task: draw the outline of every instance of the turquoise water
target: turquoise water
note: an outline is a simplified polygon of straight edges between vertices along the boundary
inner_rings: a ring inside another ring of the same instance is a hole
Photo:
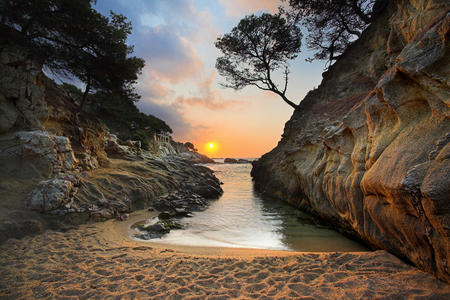
[[[252,181],[250,176],[251,164],[224,164],[220,163],[205,165],[215,171],[216,176],[224,183],[222,187],[224,192],[221,198],[212,202],[205,211],[193,213],[193,217],[182,219],[178,221],[186,227],[182,230],[174,230],[162,238],[155,241],[178,245],[201,246],[237,247],[300,251],[368,251],[364,246],[343,236],[339,232],[322,226],[314,225],[314,219],[298,210],[280,201],[265,198],[254,191]]]

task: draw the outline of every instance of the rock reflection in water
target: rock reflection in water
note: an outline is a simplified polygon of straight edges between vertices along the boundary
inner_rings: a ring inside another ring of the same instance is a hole
[[[207,166],[214,170],[217,177],[224,183],[223,187],[224,193],[220,199],[213,201],[205,211],[193,213],[192,218],[184,218],[179,221],[184,226],[184,230],[173,230],[167,235],[155,241],[173,244],[195,246],[220,246],[302,251],[368,251],[365,247],[358,243],[343,236],[336,231],[316,224],[317,220],[282,202],[265,198],[254,192],[253,185],[250,175],[251,164],[211,164]]]

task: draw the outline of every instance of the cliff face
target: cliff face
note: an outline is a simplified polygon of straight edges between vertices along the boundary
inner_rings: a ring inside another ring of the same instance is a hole
[[[370,26],[359,40],[324,74],[321,86],[307,95],[286,125],[282,138],[277,147],[256,162],[252,171],[257,189],[290,202],[315,213],[364,240],[375,248],[383,248],[408,259],[422,269],[435,274],[449,283],[450,189],[450,86],[450,57],[449,44],[450,14],[448,1],[430,0],[392,1],[377,21]]]
[[[132,141],[122,142],[105,127],[96,117],[86,113],[77,114],[77,105],[67,93],[42,73],[41,68],[23,48],[9,44],[0,46],[0,242],[12,237],[18,238],[31,233],[39,233],[48,227],[59,229],[91,220],[103,220],[116,217],[120,218],[129,212],[152,204],[160,195],[177,189],[189,184],[207,191],[221,192],[219,182],[209,169],[193,166],[191,161],[200,162],[206,159],[195,153],[186,153],[168,143],[153,143],[151,152],[140,148],[140,142]]]

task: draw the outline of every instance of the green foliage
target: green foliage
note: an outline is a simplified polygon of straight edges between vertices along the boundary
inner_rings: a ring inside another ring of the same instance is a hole
[[[136,130],[133,135],[132,138],[132,140],[136,140],[141,142],[142,149],[149,150],[149,138],[150,138],[146,132],[142,130]]]
[[[196,152],[199,150],[195,148],[194,144],[190,142],[186,142],[184,145],[187,149],[191,151]]]
[[[244,17],[237,26],[232,29],[231,33],[226,34],[218,38],[214,45],[224,54],[216,60],[216,67],[220,75],[224,76],[229,84],[223,84],[223,86],[238,90],[248,86],[255,86],[260,89],[273,92],[280,96],[285,102],[295,108],[298,106],[286,98],[286,94],[289,70],[288,67],[288,61],[296,58],[300,50],[302,34],[299,28],[281,13],[273,15],[266,13],[259,16],[251,15]],[[284,73],[284,81],[282,89],[277,85],[272,77],[273,72],[281,69]]]
[[[106,123],[106,125],[115,131],[126,137],[132,137],[135,131],[139,130],[147,132],[147,136],[151,137],[153,133],[160,133],[165,132],[172,133],[172,129],[162,120],[152,115],[147,115],[139,111],[133,102],[121,95],[109,93],[98,93],[91,96],[93,98],[92,103],[93,112]]]
[[[147,150],[149,146],[148,140],[151,139],[154,133],[164,133],[162,132],[172,133],[172,129],[162,120],[152,115],[147,115],[139,111],[134,102],[120,94],[100,92],[89,96],[90,102],[91,103],[88,107],[91,113],[103,121],[106,125],[120,136],[123,140],[130,139],[141,141],[142,147]],[[83,92],[73,85],[65,83],[61,85],[75,100],[79,100]]]
[[[0,8],[2,17],[1,19],[2,27],[17,33],[13,35],[22,44],[27,45],[35,56],[50,70],[65,76],[75,77],[87,84],[81,102],[82,107],[90,91],[108,91],[118,93],[131,100],[137,100],[138,95],[134,91],[133,85],[136,81],[137,77],[144,65],[144,61],[136,57],[129,57],[134,48],[126,44],[127,37],[131,32],[131,25],[124,16],[111,12],[109,17],[103,16],[92,8],[93,0],[2,0]]]

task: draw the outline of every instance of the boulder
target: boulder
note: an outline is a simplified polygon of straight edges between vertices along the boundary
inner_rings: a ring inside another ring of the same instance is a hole
[[[117,155],[125,157],[128,156],[133,155],[132,148],[131,150],[129,146],[121,145],[119,140],[117,136],[113,134],[107,134],[104,136],[105,144],[105,150],[108,155]]]
[[[42,212],[48,212],[57,209],[61,208],[69,201],[71,192],[72,192],[74,186],[72,182],[67,180],[59,179],[51,179],[39,183],[34,190],[29,200],[28,205],[31,209],[36,210]]]
[[[38,158],[52,164],[54,168],[54,174],[63,171],[73,170],[76,165],[77,161],[73,152],[70,141],[67,137],[54,135],[42,130],[36,130],[34,131],[21,131],[16,133],[15,135],[22,149],[20,149],[21,155],[25,158]]]
[[[143,234],[139,234],[135,237],[146,240],[157,238],[160,238],[166,234],[167,234],[173,229],[182,229],[183,225],[180,224],[171,220],[161,220],[156,223],[151,225],[138,225],[137,228]]]
[[[220,187],[215,186],[206,184],[199,184],[201,185],[196,185],[192,186],[192,191],[197,194],[207,199],[216,199],[220,197],[222,195],[223,191]]]

